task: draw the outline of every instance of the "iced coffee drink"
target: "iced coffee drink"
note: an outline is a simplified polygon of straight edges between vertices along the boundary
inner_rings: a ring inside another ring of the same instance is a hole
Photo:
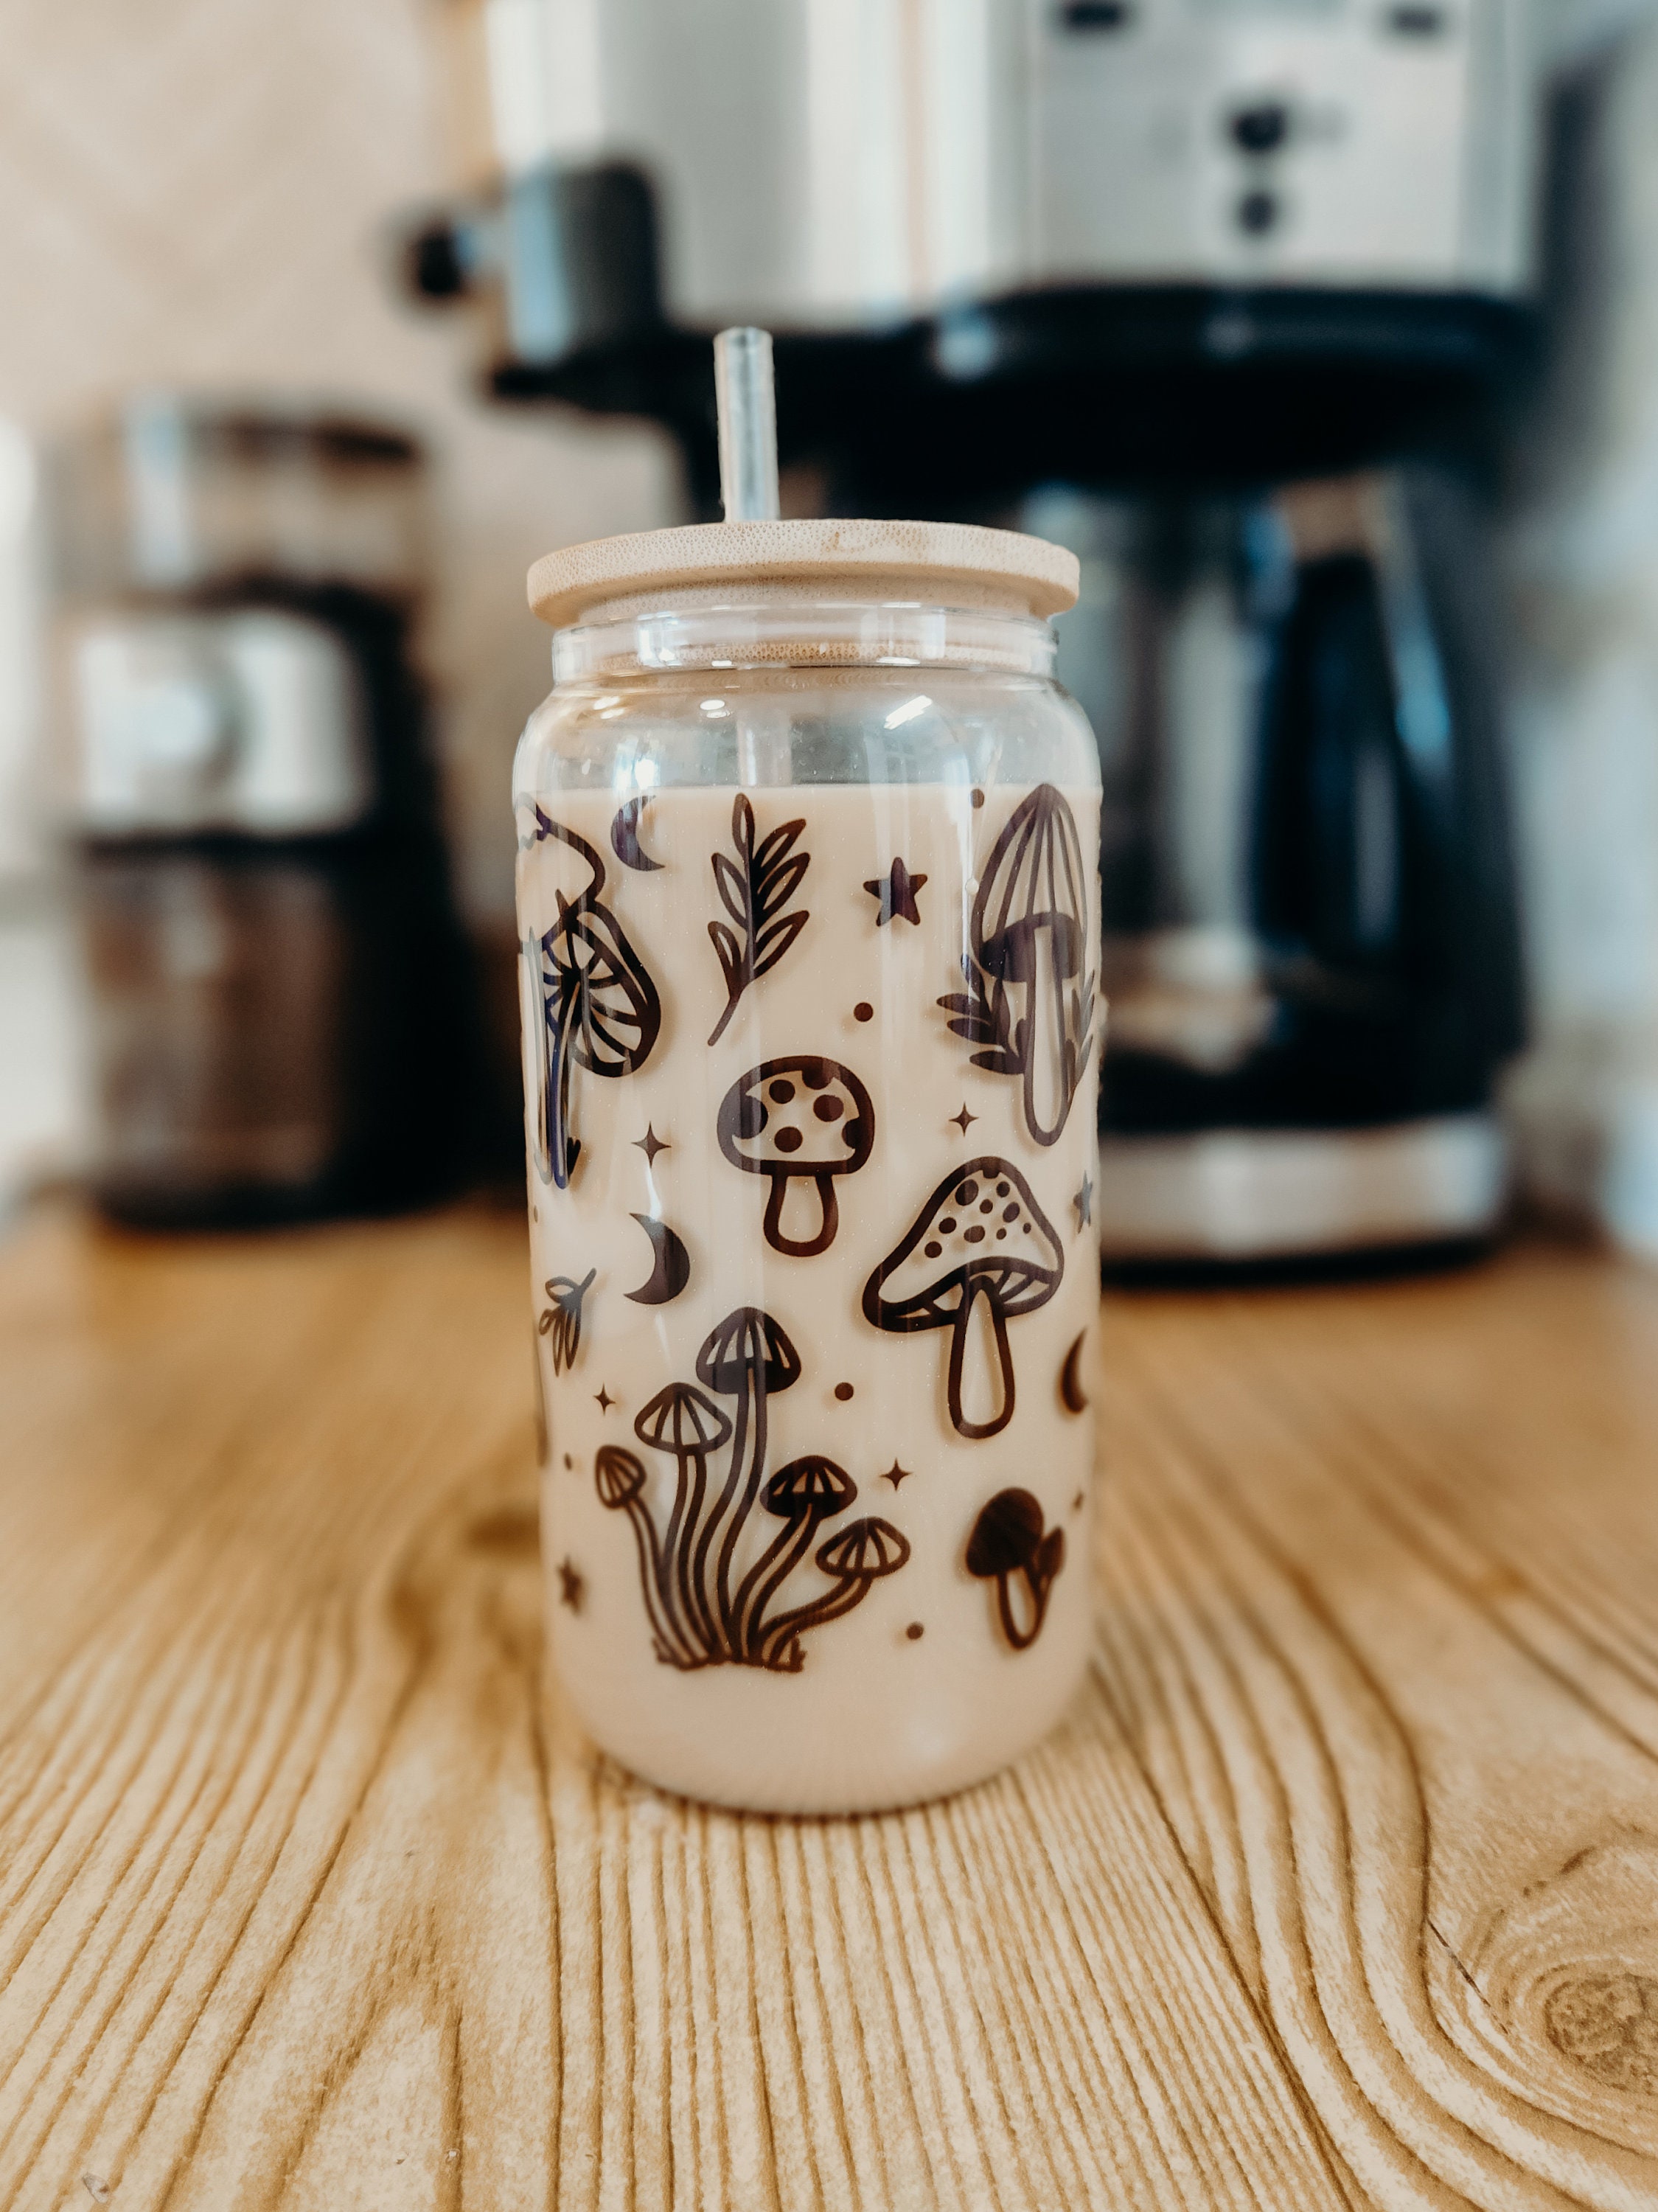
[[[1098,777],[1087,725],[1048,679],[1047,613],[1064,599],[1066,555],[993,532],[778,524],[746,570],[699,582],[692,531],[554,557],[539,580],[563,623],[559,684],[526,732],[516,769],[519,926],[537,1370],[544,1414],[544,1515],[553,1659],[562,1688],[598,1744],[646,1778],[684,1793],[758,1809],[841,1811],[916,1801],[987,1774],[1040,1735],[1061,1711],[1084,1667],[1089,1635],[1093,1361],[1099,1285],[1092,1194],[1098,1056]],[[795,532],[811,572],[791,580],[775,549]]]

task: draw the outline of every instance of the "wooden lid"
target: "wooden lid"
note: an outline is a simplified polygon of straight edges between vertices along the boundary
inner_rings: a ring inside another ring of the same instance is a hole
[[[536,614],[556,628],[568,627],[604,604],[658,597],[678,589],[727,589],[822,586],[868,597],[985,605],[990,599],[1043,618],[1072,606],[1080,582],[1078,560],[1071,551],[1035,537],[971,525],[859,520],[771,520],[695,526],[609,538],[562,549],[541,557],[528,572],[528,599]]]

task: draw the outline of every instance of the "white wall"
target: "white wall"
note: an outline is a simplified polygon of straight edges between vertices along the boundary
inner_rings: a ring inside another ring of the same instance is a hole
[[[648,433],[483,407],[470,397],[471,319],[419,313],[400,303],[390,270],[390,219],[439,197],[446,184],[436,22],[445,0],[7,0],[0,93],[0,411],[33,430],[62,423],[122,386],[155,381],[303,391],[391,407],[434,431],[445,464],[443,665],[466,884],[473,904],[504,911],[511,900],[507,771],[518,727],[548,683],[547,636],[524,607],[524,570],[551,545],[672,519],[677,486],[664,447]]]

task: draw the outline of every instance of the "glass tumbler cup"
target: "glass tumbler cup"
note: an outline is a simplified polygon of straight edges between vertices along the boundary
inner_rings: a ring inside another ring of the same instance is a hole
[[[1053,680],[1050,617],[1075,597],[1073,556],[1037,539],[956,525],[735,522],[605,541],[550,556],[531,573],[531,601],[556,629],[553,691],[527,724],[514,766],[532,1265],[544,1427],[543,1515],[553,1662],[577,1714],[602,1749],[655,1784],[750,1810],[850,1812],[914,1802],[984,1778],[1042,1735],[1072,1695],[1088,1653],[1093,1419],[1088,1401],[1099,1290],[1092,1199],[1099,1050],[1099,766],[1086,719]]]

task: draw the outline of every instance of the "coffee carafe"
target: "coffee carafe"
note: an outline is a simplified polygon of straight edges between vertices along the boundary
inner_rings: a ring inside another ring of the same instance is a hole
[[[1100,1207],[1107,1263],[1242,1259],[1473,1240],[1491,1231],[1504,1201],[1506,1148],[1491,1097],[1494,1072],[1523,1037],[1519,950],[1498,747],[1493,637],[1478,497],[1448,472],[1417,467],[1236,493],[1132,497],[1048,491],[1026,503],[1026,526],[1072,545],[1082,558],[1081,603],[1060,624],[1060,673],[1094,722],[1104,773],[1102,980],[1111,1008],[1111,1043],[1102,1076]]]

